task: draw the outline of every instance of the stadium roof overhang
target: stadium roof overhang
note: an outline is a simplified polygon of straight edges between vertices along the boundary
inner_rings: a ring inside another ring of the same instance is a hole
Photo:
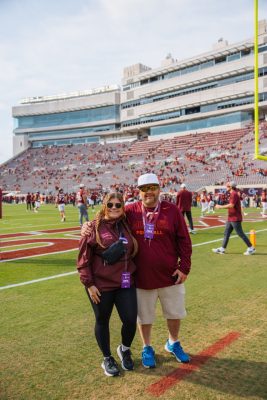
[[[186,103],[186,108],[190,108],[205,105],[212,104],[215,102],[221,102],[225,101],[234,100],[238,98],[242,98],[248,96],[253,96],[254,92],[247,91],[245,92],[233,95],[229,95],[214,99],[199,102],[195,102],[187,104]],[[162,110],[154,112],[141,114],[140,113],[140,117],[145,117],[149,116],[162,114],[163,112],[166,113],[177,111],[181,109],[180,105],[179,107],[175,107]],[[184,107],[185,106],[181,107],[184,108]]]
[[[243,43],[244,44],[237,45],[220,50],[214,51],[205,55],[179,63],[177,62],[167,67],[163,67],[152,70],[147,71],[142,74],[138,75],[138,79],[135,81],[141,81],[139,80],[147,79],[163,74],[175,71],[176,70],[185,68],[189,67],[205,62],[210,61],[218,57],[230,55],[235,53],[239,51],[246,50],[253,48],[253,42]]]
[[[244,67],[234,70],[210,76],[200,79],[196,79],[192,81],[185,83],[176,85],[166,88],[157,90],[152,92],[141,95],[140,94],[140,98],[145,98],[170,92],[176,90],[192,87],[193,86],[207,83],[212,82],[226,78],[235,76],[248,72],[252,72],[253,70],[253,66],[249,67]]]

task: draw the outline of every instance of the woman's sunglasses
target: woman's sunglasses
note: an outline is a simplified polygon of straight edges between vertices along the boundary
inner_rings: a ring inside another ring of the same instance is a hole
[[[121,203],[114,203],[116,204],[109,202],[107,204],[107,208],[112,209],[114,207],[118,209],[119,209],[123,206],[122,205]]]
[[[139,187],[140,191],[145,192],[151,191],[155,191],[160,187],[157,185],[147,185]]]

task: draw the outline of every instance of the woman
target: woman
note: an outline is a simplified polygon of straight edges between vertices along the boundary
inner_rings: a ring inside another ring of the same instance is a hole
[[[134,365],[131,355],[130,347],[136,332],[137,309],[136,292],[133,275],[136,269],[135,265],[132,260],[137,251],[137,242],[133,237],[126,222],[123,197],[120,193],[111,193],[105,196],[101,210],[97,214],[95,219],[91,224],[91,230],[89,235],[80,239],[79,252],[77,266],[81,281],[85,287],[96,318],[95,329],[95,334],[98,345],[103,354],[104,358],[101,366],[107,376],[116,376],[120,373],[118,365],[111,354],[110,341],[109,322],[114,304],[122,322],[122,342],[117,349],[123,370],[132,370]],[[111,252],[114,257],[114,242],[116,247],[115,254],[119,259],[111,262],[106,252]],[[121,255],[122,248],[125,253]],[[119,250],[117,255],[116,245]]]

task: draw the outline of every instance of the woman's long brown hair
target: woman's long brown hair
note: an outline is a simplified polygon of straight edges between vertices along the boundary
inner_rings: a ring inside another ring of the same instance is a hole
[[[126,220],[125,210],[124,206],[125,206],[122,194],[117,192],[111,192],[113,193],[108,193],[104,198],[102,206],[100,210],[96,215],[96,240],[99,245],[103,248],[105,248],[106,247],[102,244],[99,232],[99,228],[103,219],[105,218],[106,211],[107,207],[107,203],[111,200],[116,199],[122,204],[123,214],[122,220],[121,221],[123,225],[131,237],[133,241],[134,250],[133,251],[132,256],[133,258],[136,254],[138,250],[138,244],[136,240],[133,236]]]

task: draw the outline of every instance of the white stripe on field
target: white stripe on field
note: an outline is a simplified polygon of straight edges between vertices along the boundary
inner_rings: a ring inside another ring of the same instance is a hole
[[[48,280],[62,277],[75,274],[77,273],[77,271],[73,271],[73,272],[66,273],[52,276],[24,282],[16,284],[0,287],[0,290],[8,289],[10,288],[27,285],[29,284],[36,283]],[[221,241],[223,239],[221,238],[219,239],[192,245],[192,247],[196,247]],[[266,229],[264,229],[256,231],[256,233],[267,231],[267,227]],[[230,239],[239,237],[236,235],[232,236],[231,235]],[[249,233],[248,231],[247,234]],[[54,253],[49,253],[52,254]]]
[[[2,250],[1,248],[1,253],[7,253],[13,251],[23,251],[31,249],[36,249],[44,247],[48,247],[54,245],[54,243],[52,242],[37,242],[38,245],[36,246],[31,247],[17,248],[14,249],[14,247],[18,247],[20,245],[14,245],[6,246],[2,247],[9,250]],[[30,244],[35,244],[33,243],[27,243],[27,245]],[[8,242],[11,243],[13,242]]]
[[[9,286],[0,287],[0,290],[8,289],[10,288],[27,285],[29,284],[36,283],[49,280],[52,279],[58,278],[70,275],[76,274],[77,272],[78,271],[74,271],[72,272],[66,273],[52,276],[38,279],[29,281],[16,284],[8,285]]]
[[[22,257],[10,259],[0,260],[0,263],[9,262],[15,262],[15,261],[24,259],[33,258],[44,256],[48,256],[52,254],[57,254],[69,252],[74,251],[78,251],[78,246],[77,248],[61,251],[59,251],[48,253],[33,255]],[[66,240],[68,239],[67,237]],[[25,250],[27,250],[26,248]]]

